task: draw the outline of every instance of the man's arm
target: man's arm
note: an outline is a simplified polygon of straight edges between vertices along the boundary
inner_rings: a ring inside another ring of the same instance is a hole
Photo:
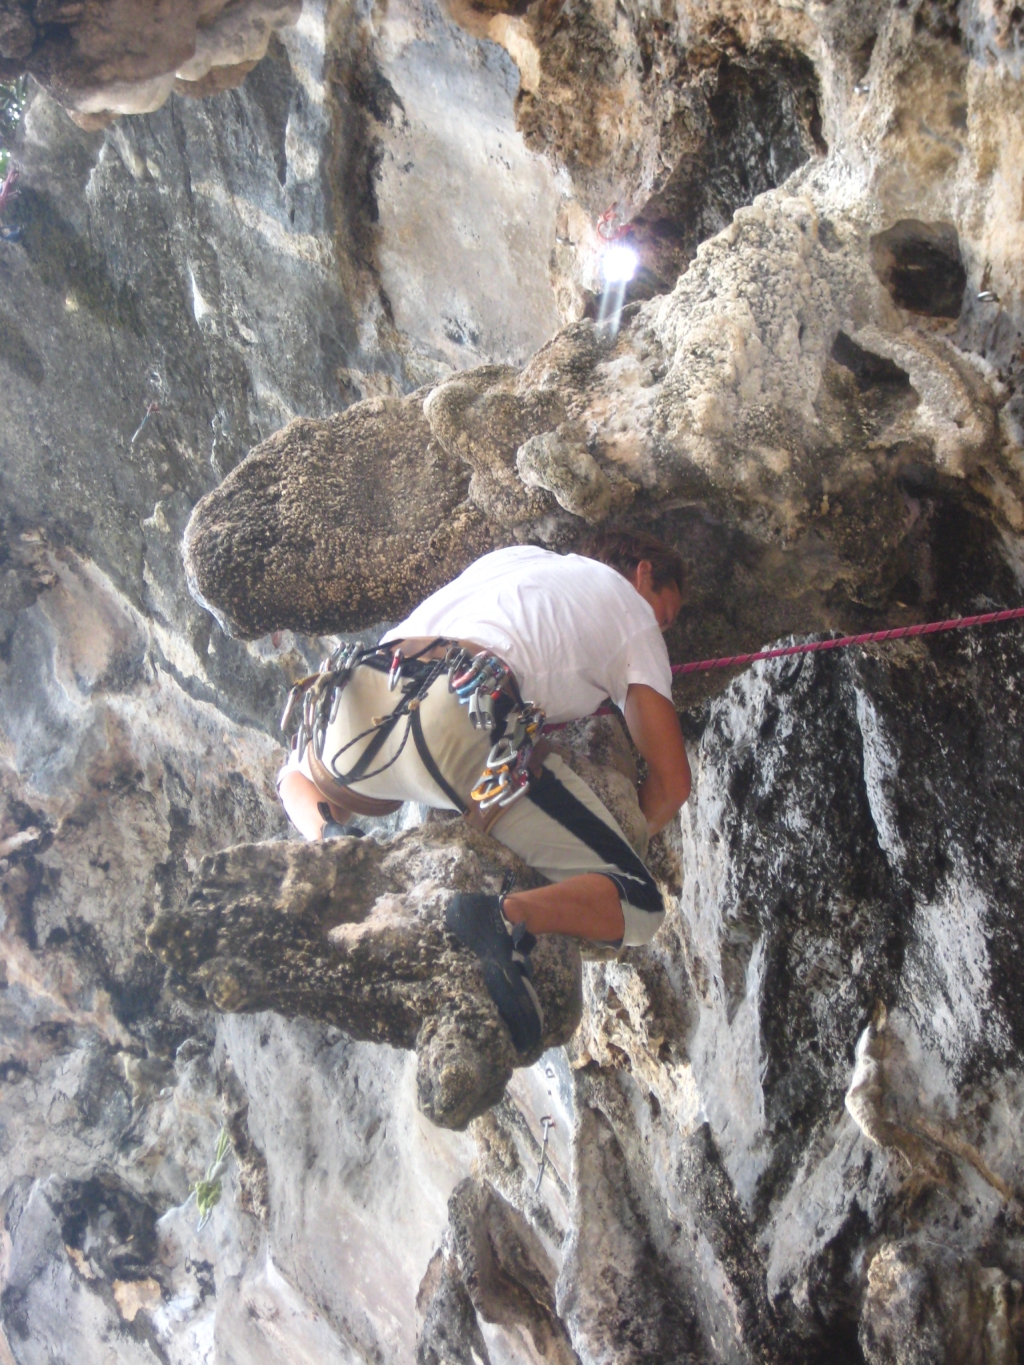
[[[631,737],[647,764],[649,774],[639,790],[639,803],[647,821],[649,833],[653,835],[667,824],[688,798],[691,787],[691,775],[683,737],[673,703],[654,689],[644,684],[629,684],[624,714]]]

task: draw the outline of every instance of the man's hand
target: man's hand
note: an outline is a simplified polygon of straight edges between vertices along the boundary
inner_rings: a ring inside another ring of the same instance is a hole
[[[628,688],[624,714],[631,737],[648,765],[648,775],[639,790],[639,803],[647,821],[649,833],[654,835],[669,822],[689,796],[691,785],[691,775],[683,737],[673,703],[648,685],[631,684]]]

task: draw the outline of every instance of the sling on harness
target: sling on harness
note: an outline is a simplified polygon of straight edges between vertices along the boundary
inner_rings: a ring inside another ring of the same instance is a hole
[[[406,658],[400,645],[369,650],[360,645],[343,645],[324,661],[317,673],[300,680],[291,690],[280,723],[284,732],[301,700],[301,715],[294,742],[300,762],[306,754],[314,786],[331,803],[356,814],[383,815],[398,809],[403,802],[369,797],[352,791],[352,784],[378,776],[398,761],[410,737],[429,776],[461,813],[486,830],[502,812],[526,794],[532,777],[538,774],[547,746],[539,737],[545,718],[542,709],[522,700],[510,667],[487,650],[472,654],[458,642],[438,638]],[[431,686],[447,672],[449,689],[467,709],[472,726],[496,736],[468,806],[448,782],[428,749],[419,709]],[[373,718],[371,724],[328,757],[324,751],[329,728],[337,718],[342,696],[355,668],[363,665],[387,673],[389,690],[402,689],[398,703],[389,714]],[[371,765],[400,721],[405,720],[406,730],[394,754],[377,767]],[[345,771],[338,766],[344,755],[366,738],[371,738],[354,764]],[[444,655],[430,659],[424,657],[443,647]]]

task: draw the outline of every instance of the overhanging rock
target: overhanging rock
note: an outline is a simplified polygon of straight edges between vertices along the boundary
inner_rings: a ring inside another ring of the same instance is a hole
[[[520,1058],[487,993],[477,959],[456,945],[443,928],[444,904],[455,890],[498,889],[503,873],[514,866],[523,886],[538,884],[535,875],[495,841],[452,820],[409,831],[388,842],[351,838],[316,844],[282,841],[237,846],[203,860],[186,906],[161,913],[147,932],[150,948],[218,1008],[228,1012],[274,1011],[337,1025],[355,1039],[417,1050],[418,1102],[423,1113],[440,1127],[461,1128],[500,1098],[515,1066],[533,1063],[544,1049],[567,1042],[578,1024],[582,1008],[580,956],[572,940],[545,936],[534,953],[535,983],[546,1021],[540,1049]]]

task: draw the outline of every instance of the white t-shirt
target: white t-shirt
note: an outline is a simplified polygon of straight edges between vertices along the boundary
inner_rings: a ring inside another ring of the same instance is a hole
[[[670,700],[672,679],[668,653],[653,610],[620,572],[597,561],[574,554],[564,556],[535,547],[517,546],[492,552],[477,560],[456,579],[427,598],[406,620],[389,631],[382,642],[413,637],[440,636],[470,640],[491,649],[512,667],[524,699],[543,707],[550,721],[570,720],[591,714],[607,697],[622,708],[630,683],[646,684]]]

